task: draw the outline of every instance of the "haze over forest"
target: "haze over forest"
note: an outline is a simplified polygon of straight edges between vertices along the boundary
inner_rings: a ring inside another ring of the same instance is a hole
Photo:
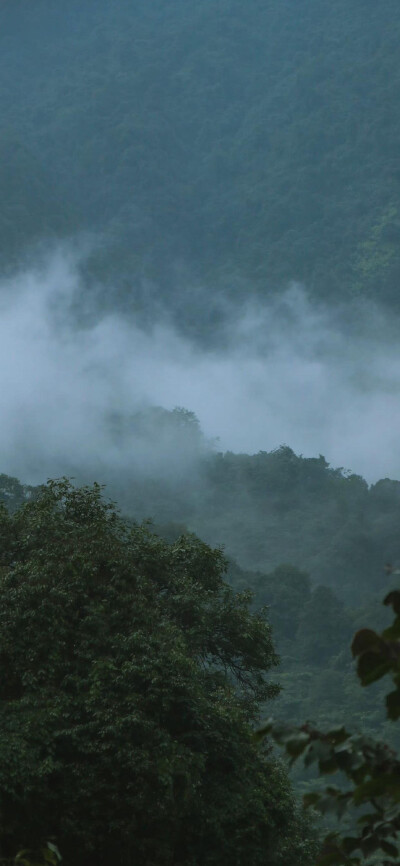
[[[346,720],[395,740],[377,704],[378,687],[370,697],[353,683],[353,671],[344,651],[355,628],[375,621],[384,561],[400,563],[400,351],[400,69],[398,0],[250,0],[86,1],[14,0],[0,6],[0,496],[11,513],[33,497],[47,478],[66,476],[81,484],[101,483],[129,521],[152,520],[154,532],[169,544],[192,533],[226,552],[229,582],[236,591],[251,586],[255,610],[267,603],[275,644],[283,661],[276,677],[285,687],[276,709],[283,718],[311,717],[334,724],[339,703]],[[306,790],[309,776],[300,774],[295,783]]]
[[[333,466],[341,465],[372,480],[400,475],[397,441],[399,374],[397,355],[398,201],[396,66],[386,73],[396,36],[392,2],[365,14],[365,4],[306,2],[297,5],[249,2],[245,16],[236,2],[181,6],[181,2],[145,4],[70,4],[68,9],[40,1],[33,7],[24,1],[2,8],[0,104],[2,115],[0,186],[3,204],[0,230],[5,330],[21,339],[10,387],[1,383],[6,416],[1,435],[18,445],[19,458],[13,460],[5,443],[5,470],[34,480],[75,461],[91,435],[90,404],[110,410],[105,378],[118,384],[112,407],[129,414],[141,403],[184,407],[196,413],[207,438],[220,438],[220,448],[251,453],[287,445],[308,457],[323,453]],[[56,299],[76,312],[62,314],[63,340],[48,313]],[[107,366],[98,390],[87,366]],[[27,328],[26,292],[39,323]],[[15,406],[23,404],[27,437]],[[77,353],[72,365],[67,353],[74,343]]]

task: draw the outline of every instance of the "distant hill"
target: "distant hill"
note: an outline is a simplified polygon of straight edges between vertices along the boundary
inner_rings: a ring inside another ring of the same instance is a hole
[[[141,434],[148,438],[157,435],[152,424],[156,419],[160,444],[165,450],[165,467],[160,456],[151,471],[148,456],[144,458],[149,467],[142,472],[140,461],[122,469],[108,469],[105,460],[99,482],[106,482],[105,495],[117,501],[124,515],[135,520],[152,519],[156,530],[171,540],[184,531],[194,532],[210,544],[224,547],[226,555],[246,571],[268,573],[285,563],[308,572],[313,587],[321,584],[328,587],[351,607],[358,607],[361,599],[381,598],[388,585],[385,563],[400,564],[400,482],[384,479],[369,487],[362,478],[330,467],[323,457],[309,458],[298,456],[288,447],[253,455],[213,452],[204,440],[193,413],[183,411],[150,410],[139,417]],[[0,497],[12,511],[33,495],[36,490],[4,475],[0,477]],[[70,469],[77,483],[92,482],[93,466],[89,472],[78,466]],[[114,419],[118,441],[130,435],[127,421],[123,430]],[[171,449],[174,441],[179,443],[178,455]],[[134,450],[141,442],[137,437],[132,446]],[[134,416],[136,435],[138,418]]]
[[[102,242],[87,267],[87,277],[105,283],[104,301],[142,309],[157,300],[172,309],[183,327],[193,326],[193,283],[203,287],[196,328],[207,327],[205,298],[211,305],[219,288],[232,297],[275,291],[292,279],[303,281],[316,296],[336,300],[360,295],[377,298],[398,310],[400,265],[400,159],[398,149],[400,126],[400,20],[397,1],[325,0],[218,0],[209,4],[188,0],[152,0],[148,3],[98,0],[61,4],[46,0],[18,0],[0,9],[0,87],[1,135],[19,140],[11,177],[0,172],[0,191],[4,213],[0,226],[2,262],[38,238],[66,231],[93,231]]]
[[[212,545],[223,545],[227,554],[243,568],[263,572],[273,570],[283,562],[305,570],[315,584],[327,585],[349,604],[358,607],[361,597],[380,596],[386,590],[385,561],[400,562],[400,482],[384,479],[369,487],[362,478],[330,467],[323,457],[309,458],[298,456],[287,446],[274,451],[250,455],[229,453],[212,455],[202,460],[191,478],[190,474],[176,485],[163,481],[126,481],[123,490],[116,481],[115,492],[125,512],[137,517],[149,516],[164,527],[174,521],[193,531]]]
[[[354,675],[349,646],[353,632],[362,626],[385,627],[388,612],[379,602],[397,578],[384,572],[386,558],[400,559],[398,532],[400,504],[400,483],[384,480],[370,488],[357,476],[346,477],[338,470],[330,469],[323,458],[309,459],[298,457],[286,447],[276,452],[253,455],[215,455],[206,459],[202,469],[187,475],[185,484],[155,478],[142,481],[126,478],[126,485],[114,483],[105,491],[120,498],[124,513],[138,519],[153,513],[157,521],[150,528],[170,542],[193,530],[215,544],[224,543],[228,561],[227,579],[236,590],[252,590],[254,608],[267,605],[275,645],[282,659],[278,672],[270,676],[284,686],[274,712],[287,720],[312,719],[329,726],[340,720],[391,741],[394,737],[381,711],[382,685],[378,684],[372,691],[361,689]],[[5,475],[0,475],[0,498],[9,510],[14,511],[35,496],[35,489]],[[185,420],[170,413],[169,428]],[[188,416],[189,438],[196,434],[190,412]],[[302,785],[307,778],[301,771],[296,780]]]

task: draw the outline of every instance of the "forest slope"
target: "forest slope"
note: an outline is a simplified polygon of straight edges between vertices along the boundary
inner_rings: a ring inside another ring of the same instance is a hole
[[[219,286],[240,298],[254,289],[263,295],[293,280],[304,281],[313,293],[334,301],[362,294],[398,307],[397,284],[400,271],[400,167],[398,149],[400,118],[400,22],[397,2],[298,0],[201,3],[179,0],[133,3],[123,0],[60,4],[20,0],[0,10],[0,103],[3,133],[20,144],[12,149],[12,175],[25,178],[29,161],[29,183],[13,184],[8,171],[0,174],[0,188],[4,209],[0,232],[1,257],[4,267],[38,236],[92,231],[101,238],[87,271],[105,284],[119,284],[104,298],[140,309],[154,299],[149,286],[185,326],[193,314],[193,292],[186,295],[188,283],[209,281],[197,313],[199,330],[205,327],[207,300],[211,305]],[[38,190],[33,207],[29,188]]]
[[[398,531],[400,516],[400,482],[384,479],[369,487],[361,477],[330,467],[324,458],[307,458],[297,455],[288,447],[253,455],[226,453],[203,453],[200,446],[198,457],[194,452],[190,464],[164,472],[142,474],[138,467],[115,473],[104,471],[101,481],[107,481],[107,494],[116,499],[124,514],[135,520],[150,519],[161,534],[171,541],[183,532],[193,532],[214,546],[223,546],[227,555],[243,569],[266,574],[285,562],[308,572],[313,585],[327,586],[352,606],[358,607],[361,595],[367,600],[382,593],[382,583],[386,580],[384,566],[387,561],[397,564],[400,560],[400,542]],[[0,495],[12,510],[34,493],[34,488],[25,486],[3,474],[1,478]],[[180,414],[163,412],[158,421],[170,425],[170,435],[182,421]],[[89,474],[78,466],[74,474],[78,481],[91,481]],[[186,445],[199,435],[189,422]],[[180,448],[184,451],[185,439],[180,428]]]
[[[302,717],[330,726],[340,721],[391,740],[393,736],[381,710],[381,684],[366,693],[357,682],[348,649],[352,634],[361,626],[385,627],[387,610],[380,609],[380,597],[395,579],[383,572],[384,556],[398,552],[399,483],[385,480],[369,490],[361,478],[344,476],[340,471],[330,470],[322,458],[313,461],[298,457],[287,449],[267,455],[217,455],[214,459],[214,471],[227,459],[230,465],[247,466],[247,485],[244,474],[239,485],[217,489],[194,510],[194,502],[186,501],[186,516],[191,528],[202,526],[205,534],[221,543],[225,532],[229,582],[236,591],[252,590],[254,610],[267,606],[275,644],[282,662],[276,675],[269,675],[284,687],[274,713],[295,724]],[[132,485],[130,513],[142,517],[153,495],[165,507],[164,517],[185,506],[178,488],[172,489],[153,480]],[[0,478],[0,497],[12,513],[37,496],[39,491],[3,474]],[[250,544],[241,553],[248,566],[244,570],[232,559],[232,550],[240,548],[240,539],[257,537],[263,540],[263,558],[259,546],[255,552],[262,562],[257,571],[251,569]],[[288,473],[287,462],[296,469],[298,480],[292,492],[297,505],[289,516],[297,547],[291,546],[285,514]],[[170,543],[191,538],[186,525],[167,522],[149,528]],[[252,504],[249,489],[250,471],[261,460],[264,464],[264,482],[269,468],[269,482]],[[210,506],[211,497],[224,494],[223,521]],[[336,546],[329,541],[329,520],[332,513],[332,502],[336,503],[335,514],[344,513],[332,530]],[[314,565],[312,576],[297,566],[307,560]],[[228,501],[235,502],[236,519],[229,510]],[[258,510],[258,524],[251,531]],[[143,497],[140,513],[137,497]],[[301,785],[307,780],[300,773]],[[124,510],[129,511],[126,498]]]

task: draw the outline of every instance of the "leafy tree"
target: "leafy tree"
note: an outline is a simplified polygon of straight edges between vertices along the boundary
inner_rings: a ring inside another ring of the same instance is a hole
[[[0,474],[0,502],[4,503],[9,511],[14,511],[33,496],[36,495],[36,488],[26,485],[22,485],[17,479],[4,474]]]
[[[40,847],[48,837],[57,841],[66,863],[82,866],[149,864],[273,864],[303,866],[312,862],[313,845],[296,811],[285,772],[267,750],[260,753],[253,742],[252,726],[261,703],[278,692],[266,679],[266,672],[276,661],[268,626],[263,615],[249,613],[249,593],[236,594],[222,581],[225,565],[222,555],[188,534],[170,545],[141,526],[127,527],[110,504],[103,502],[101,487],[75,489],[65,480],[47,484],[36,497],[11,514],[3,507],[0,511],[0,838],[4,857],[24,847]]]

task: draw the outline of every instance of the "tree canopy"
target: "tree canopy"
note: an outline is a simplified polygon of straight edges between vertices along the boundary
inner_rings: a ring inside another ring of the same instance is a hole
[[[3,857],[49,840],[58,845],[67,864],[180,864],[294,864],[311,864],[312,843],[306,841],[284,770],[268,752],[258,753],[252,738],[252,726],[260,704],[278,691],[265,674],[277,662],[265,616],[249,612],[249,595],[234,593],[224,582],[224,556],[192,536],[181,537],[172,546],[153,535],[146,526],[126,526],[111,504],[104,503],[101,487],[75,488],[65,480],[50,483],[12,514],[3,506],[0,512],[1,567],[0,572],[0,839]]]
[[[210,334],[209,312],[217,286],[223,286],[232,298],[248,296],[251,285],[263,296],[294,279],[304,281],[316,296],[334,300],[363,295],[383,299],[398,310],[399,241],[399,175],[398,154],[400,69],[398,52],[399,24],[397,0],[382,3],[315,0],[248,0],[245,6],[235,0],[201,3],[178,0],[129,3],[123,0],[60,4],[45,0],[16,0],[0,10],[0,103],[6,160],[0,179],[3,206],[0,224],[0,263],[17,258],[34,239],[80,231],[100,232],[102,240],[91,264],[91,272],[109,288],[113,276],[112,301],[154,306],[149,286],[158,283],[157,295],[186,327]],[[191,274],[190,292],[181,274]],[[147,292],[140,291],[143,274],[147,279]],[[212,285],[203,304],[205,283]],[[199,296],[192,289],[198,277]]]

